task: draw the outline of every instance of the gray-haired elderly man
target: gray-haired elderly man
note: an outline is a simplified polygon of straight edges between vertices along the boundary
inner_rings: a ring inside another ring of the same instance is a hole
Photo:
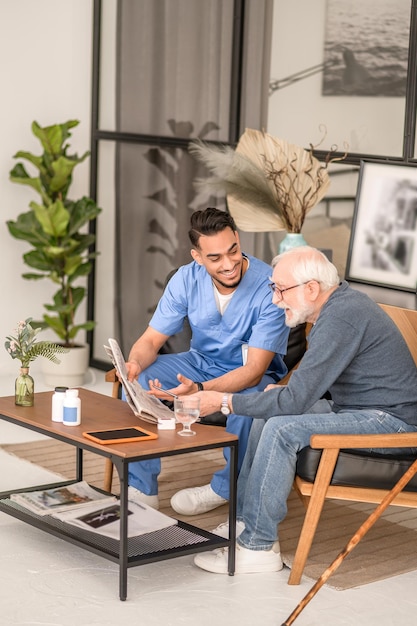
[[[413,432],[417,430],[417,369],[402,335],[386,313],[366,295],[353,289],[344,281],[340,282],[335,268],[320,251],[309,247],[298,247],[274,258],[273,282],[273,302],[285,311],[286,325],[293,327],[304,322],[312,323],[307,352],[286,386],[269,385],[264,391],[247,395],[225,394],[211,391],[199,393],[203,415],[215,411],[226,401],[231,411],[254,418],[247,450],[238,481],[238,505],[236,573],[279,571],[282,567],[277,531],[277,526],[287,513],[287,501],[294,479],[297,453],[309,443],[311,434],[339,433],[344,434]],[[195,564],[210,572],[227,574],[227,550],[197,554]],[[331,401],[321,399],[328,390],[331,395]],[[219,533],[228,531],[224,524]]]

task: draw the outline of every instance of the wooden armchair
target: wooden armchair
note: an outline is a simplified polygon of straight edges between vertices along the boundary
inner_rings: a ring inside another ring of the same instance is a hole
[[[307,508],[305,517],[289,579],[289,584],[299,584],[319,522],[323,506],[326,498],[363,502],[380,503],[417,457],[389,457],[385,455],[376,456],[364,455],[354,449],[402,448],[417,447],[417,433],[402,433],[404,434],[370,435],[312,435],[309,448],[302,449],[299,455],[294,486]],[[417,311],[409,310],[386,305],[380,305],[394,321],[403,335],[417,365]],[[402,491],[392,500],[393,505],[417,508],[417,480],[415,475]],[[380,516],[382,509],[376,518]]]

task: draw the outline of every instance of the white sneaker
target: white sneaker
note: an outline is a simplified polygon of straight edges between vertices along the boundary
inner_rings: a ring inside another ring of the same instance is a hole
[[[177,513],[184,515],[195,515],[204,513],[216,508],[228,502],[227,500],[221,497],[214,492],[210,485],[204,485],[206,486],[184,489],[173,495],[170,502],[172,507]]]
[[[132,486],[128,486],[128,500],[135,502],[143,503],[157,510],[159,509],[159,500],[158,495],[149,495],[145,494]]]
[[[235,574],[275,572],[283,568],[282,558],[281,560],[279,541],[275,542],[270,550],[252,550],[236,545]],[[194,559],[194,563],[199,567],[207,571],[220,574],[228,574],[228,548],[222,548],[210,552],[198,553]]]
[[[223,538],[228,539],[229,537],[229,521],[220,524],[214,529],[211,532]],[[244,522],[237,520],[236,523],[236,538],[242,533],[245,528]]]

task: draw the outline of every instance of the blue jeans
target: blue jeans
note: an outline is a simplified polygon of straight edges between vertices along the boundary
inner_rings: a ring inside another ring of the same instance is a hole
[[[245,528],[237,540],[241,546],[254,550],[269,550],[277,539],[277,526],[287,515],[287,501],[294,479],[298,452],[309,444],[311,434],[376,434],[408,432],[415,432],[417,428],[409,425],[401,420],[379,410],[366,410],[331,412],[331,403],[321,400],[311,408],[311,413],[302,415],[289,415],[272,417],[267,420],[254,419],[248,443],[247,452],[238,480],[238,519],[244,522]],[[377,450],[381,453],[405,453],[410,451],[403,449]],[[412,449],[411,453],[416,455],[417,449]]]
[[[227,371],[213,363],[209,364],[195,352],[184,352],[186,353],[160,355],[153,364],[146,369],[139,377],[139,382],[145,389],[149,389],[149,380],[157,378],[166,389],[178,386],[177,374],[181,373],[191,380],[202,382],[221,376]],[[156,495],[158,491],[158,477],[161,470],[161,463],[159,458],[138,462],[130,463],[128,473],[128,484],[148,495]],[[239,439],[238,454],[238,472],[242,465],[253,419],[249,417],[230,414],[227,418],[226,431],[237,435]],[[214,492],[225,499],[229,499],[230,459],[230,448],[224,448],[224,455],[226,462],[226,466],[214,474],[211,481],[211,486]],[[276,382],[272,377],[265,374],[259,384],[239,393],[248,393],[256,391],[261,391],[269,384]]]

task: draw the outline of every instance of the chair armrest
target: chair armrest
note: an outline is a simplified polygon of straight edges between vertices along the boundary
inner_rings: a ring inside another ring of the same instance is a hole
[[[417,447],[417,432],[413,433],[373,434],[360,434],[356,435],[342,434],[317,434],[311,436],[310,445],[313,448],[327,449],[331,448],[335,449],[376,448],[403,448]]]
[[[118,379],[115,368],[113,368],[113,369],[107,372],[106,371],[105,378],[106,382],[113,382],[113,383],[118,381]]]
[[[121,385],[120,381],[117,375],[116,370],[114,367],[113,369],[107,372],[106,371],[105,378],[106,382],[110,382],[113,384],[112,389],[112,397],[117,398],[119,398],[120,387]]]
[[[288,382],[292,374],[298,367],[301,361],[301,358],[292,368],[283,378],[278,381],[277,385],[280,386],[285,386]]]

